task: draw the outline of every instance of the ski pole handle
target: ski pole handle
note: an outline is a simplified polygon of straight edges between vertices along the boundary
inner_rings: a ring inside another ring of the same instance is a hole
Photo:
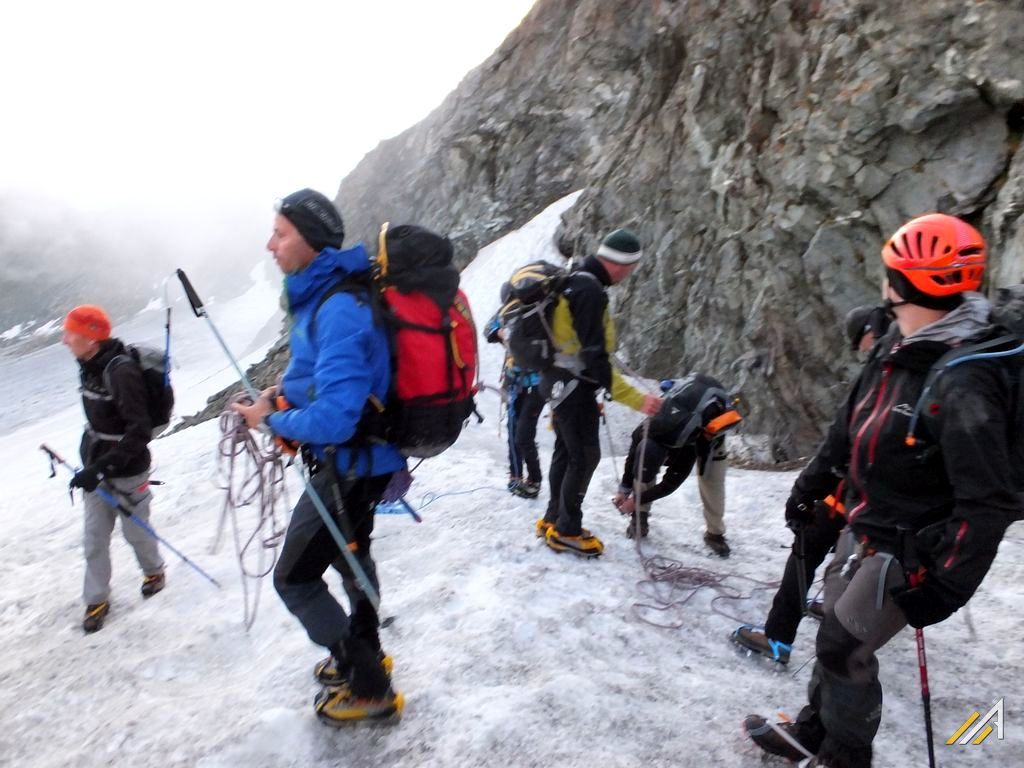
[[[196,317],[201,317],[205,312],[202,301],[198,295],[184,271],[179,268],[176,272]]]
[[[44,443],[39,446],[40,450],[47,454],[52,461],[55,461],[73,472],[74,468],[54,450]]]
[[[259,394],[240,366],[239,362],[231,352],[224,339],[220,334],[208,313],[204,309],[202,301],[189,280],[183,270],[179,268],[176,273],[180,280],[196,317],[201,317],[205,319],[219,344],[236,371],[243,386],[255,402],[259,398]]]

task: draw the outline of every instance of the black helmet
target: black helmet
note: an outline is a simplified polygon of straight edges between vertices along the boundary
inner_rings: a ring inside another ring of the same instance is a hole
[[[733,405],[733,398],[715,378],[699,373],[694,373],[674,383],[668,390],[662,408],[651,420],[649,431],[650,438],[669,448],[682,447],[695,439],[702,430],[716,434],[735,425],[742,418]]]

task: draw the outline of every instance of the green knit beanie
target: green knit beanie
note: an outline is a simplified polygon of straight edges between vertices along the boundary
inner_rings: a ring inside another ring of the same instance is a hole
[[[597,256],[617,264],[628,265],[638,262],[642,255],[642,249],[638,236],[630,230],[620,228],[612,232],[605,237],[597,252]]]

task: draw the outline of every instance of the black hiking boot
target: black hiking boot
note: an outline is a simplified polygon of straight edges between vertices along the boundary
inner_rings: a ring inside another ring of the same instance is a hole
[[[787,665],[792,649],[791,645],[769,638],[762,628],[748,624],[741,626],[733,632],[730,638],[737,646],[765,657],[779,664]]]
[[[705,531],[704,538],[704,542],[713,553],[719,557],[723,558],[727,558],[731,555],[731,550],[723,534],[712,534]]]
[[[166,585],[166,580],[164,572],[145,576],[140,588],[140,592],[143,598],[147,598],[151,597],[164,589]]]
[[[88,605],[86,609],[82,624],[83,630],[87,633],[93,633],[102,629],[105,619],[109,612],[109,602],[105,601],[100,603]]]
[[[535,483],[528,480],[520,480],[510,485],[509,489],[512,494],[519,497],[529,499],[534,499],[538,497],[540,492],[541,487],[539,483]]]
[[[802,720],[773,723],[758,715],[748,715],[744,722],[744,730],[754,743],[767,753],[787,759],[793,762],[799,762],[815,756],[824,740],[824,730],[814,713]]]
[[[641,512],[639,514],[640,538],[646,538],[649,533],[649,513]],[[626,535],[628,539],[636,539],[637,523],[638,514],[633,512],[626,530]]]
[[[824,605],[823,600],[813,599],[808,599],[806,604],[807,606],[807,615],[821,622],[824,618]]]

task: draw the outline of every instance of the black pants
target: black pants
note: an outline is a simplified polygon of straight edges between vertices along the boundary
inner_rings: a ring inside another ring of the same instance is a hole
[[[765,623],[765,634],[772,639],[791,645],[795,639],[798,626],[803,616],[803,607],[807,597],[806,593],[801,594],[799,577],[800,561],[797,555],[797,544],[795,540],[793,550],[787,560],[782,582],[774,598],[772,607]],[[835,545],[846,520],[839,514],[834,515],[825,504],[815,504],[814,524],[806,527],[804,535],[804,567],[807,586],[813,583],[815,572]]]
[[[544,399],[537,387],[532,387],[510,392],[508,430],[510,475],[514,478],[523,478],[524,464],[527,472],[526,478],[531,482],[538,484],[542,481],[542,476],[536,439],[538,421],[544,406]]]
[[[274,573],[274,586],[286,606],[299,620],[313,642],[330,650],[340,661],[352,664],[352,690],[355,695],[370,697],[383,695],[389,685],[377,659],[380,648],[378,615],[372,604],[360,588],[350,567],[306,491],[296,504]],[[389,480],[390,475],[343,481],[340,488],[341,504],[337,503],[333,473],[321,470],[311,481],[313,487],[354,549],[353,553],[378,595],[379,589],[375,566],[370,553],[375,507]],[[322,574],[332,565],[341,575],[351,612],[350,617],[330,592]]]
[[[556,438],[549,474],[550,498],[544,520],[554,523],[559,533],[566,536],[580,536],[582,524],[582,505],[591,478],[600,460],[599,427],[600,415],[596,399],[596,389],[580,384],[553,409],[553,420]]]

